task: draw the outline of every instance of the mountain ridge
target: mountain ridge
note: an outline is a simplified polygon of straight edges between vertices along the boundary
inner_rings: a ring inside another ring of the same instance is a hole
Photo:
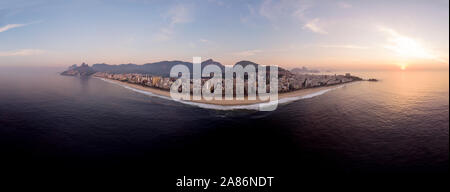
[[[193,72],[193,64],[189,62],[182,61],[176,60],[169,61],[165,60],[152,63],[146,63],[141,65],[129,63],[130,64],[122,64],[114,65],[102,63],[93,64],[91,67],[84,63],[80,66],[74,65],[70,66],[67,70],[61,73],[61,75],[67,75],[76,76],[74,75],[88,76],[94,74],[95,72],[120,73],[136,73],[143,74],[156,75],[166,77],[170,76],[170,70],[173,66],[178,65],[182,65],[187,66],[190,71]],[[201,63],[201,69],[209,65],[215,65],[219,67],[224,72],[225,66],[219,62],[212,59],[208,59]],[[233,65],[241,65],[244,67],[248,65],[254,65],[256,69],[259,64],[250,61],[242,60]],[[279,72],[286,72],[287,70],[279,67]]]

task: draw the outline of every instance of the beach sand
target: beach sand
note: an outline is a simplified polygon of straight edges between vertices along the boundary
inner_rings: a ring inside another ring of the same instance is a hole
[[[201,100],[189,100],[189,102],[201,103],[206,104],[225,106],[234,106],[249,105],[261,103],[266,103],[269,101],[255,100],[248,100],[247,97],[243,100],[224,100],[226,99],[218,100],[206,100],[202,98]],[[343,85],[341,84],[331,86],[327,86],[312,88],[303,89],[286,93],[278,93],[278,100],[284,99],[286,98],[301,97],[305,96],[319,92],[331,89],[338,86]],[[153,94],[165,97],[171,98],[169,91],[155,88],[148,87],[136,84],[121,81],[117,80],[108,79],[97,77],[98,78],[127,87],[133,88],[139,90],[149,92]]]

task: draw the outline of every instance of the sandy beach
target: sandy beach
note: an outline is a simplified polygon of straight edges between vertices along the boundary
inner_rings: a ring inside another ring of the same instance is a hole
[[[255,100],[248,100],[247,97],[243,100],[224,100],[226,99],[218,100],[206,100],[202,98],[201,100],[189,100],[188,102],[200,103],[205,104],[224,106],[236,106],[249,105],[269,102],[267,101],[262,101],[257,99]],[[306,96],[323,91],[335,88],[342,85],[341,83],[337,85],[303,89],[286,93],[278,93],[278,100],[289,98],[303,97]],[[169,98],[171,98],[169,91],[159,89],[140,85],[121,81],[97,77],[97,78],[127,87],[133,88],[139,90],[152,93],[153,94]]]

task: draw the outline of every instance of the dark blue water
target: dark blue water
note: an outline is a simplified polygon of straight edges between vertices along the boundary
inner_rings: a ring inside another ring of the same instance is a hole
[[[313,98],[301,100],[280,106],[274,112],[238,111],[218,111],[189,106],[159,98],[147,96],[98,79],[60,76],[57,68],[5,69],[0,71],[0,146],[3,162],[7,162],[10,168],[32,169],[39,167],[43,169],[103,169],[107,170],[128,169],[151,172],[168,172],[180,175],[193,175],[248,174],[257,175],[278,174],[301,175],[307,173],[374,173],[381,172],[418,173],[429,172],[448,173],[449,147],[449,80],[448,71],[356,73],[361,76],[380,78],[381,82],[358,82]]]

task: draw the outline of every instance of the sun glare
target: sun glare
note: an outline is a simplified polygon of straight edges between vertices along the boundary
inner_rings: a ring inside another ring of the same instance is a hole
[[[409,58],[435,59],[435,56],[431,54],[419,43],[415,40],[411,38],[405,37],[398,37],[391,40],[393,44],[387,48],[389,48],[397,53],[401,56]]]
[[[429,59],[438,60],[440,59],[429,50],[425,47],[418,41],[416,39],[401,35],[394,30],[393,29],[385,28],[382,27],[381,30],[389,34],[390,36],[388,40],[389,44],[384,47],[391,50],[392,50],[400,56],[407,59]]]
[[[402,69],[400,70],[406,70],[407,65],[405,64],[401,64],[400,68]]]

